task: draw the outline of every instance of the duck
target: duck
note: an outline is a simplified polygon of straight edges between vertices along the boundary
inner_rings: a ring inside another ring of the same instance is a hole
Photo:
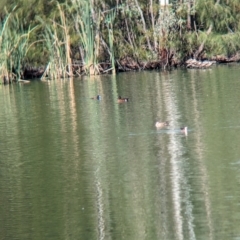
[[[156,127],[158,128],[162,128],[168,126],[169,126],[169,122],[168,121],[162,122],[157,121],[155,124]]]
[[[180,128],[181,132],[185,134],[186,135],[188,135],[188,127],[186,126],[184,127],[182,127]]]
[[[101,100],[101,96],[99,95],[95,96],[97,97],[92,97],[91,99],[97,100]]]
[[[122,98],[120,95],[118,98],[118,103],[128,102],[129,100],[129,98]]]

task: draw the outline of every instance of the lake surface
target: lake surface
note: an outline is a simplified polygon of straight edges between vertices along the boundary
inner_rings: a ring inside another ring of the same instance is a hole
[[[223,239],[240,239],[240,76],[240,64],[223,65],[204,70],[183,70],[121,73],[115,76],[100,76],[71,80],[59,80],[47,82],[34,81],[30,84],[0,86],[0,239],[43,240],[82,239],[117,240],[121,239],[134,240],[144,239],[148,240]],[[156,129],[154,124],[157,120],[170,122],[170,126],[164,129]],[[128,103],[117,104],[118,95],[131,99]],[[188,135],[183,134],[179,129],[183,126],[188,126]],[[89,99],[98,94],[102,96],[102,101]]]

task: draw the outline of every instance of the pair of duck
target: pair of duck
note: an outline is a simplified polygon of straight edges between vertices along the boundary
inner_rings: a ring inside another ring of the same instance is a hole
[[[168,121],[162,122],[158,122],[158,120],[155,124],[156,127],[159,128],[163,128],[169,126],[169,122]],[[184,127],[182,127],[180,128],[181,132],[185,134],[186,136],[188,133],[188,127],[186,126]]]
[[[122,98],[120,95],[118,98],[118,103],[122,103],[130,101],[129,100],[129,98]],[[97,97],[93,97],[90,99],[101,100],[101,96],[99,95],[95,96]]]

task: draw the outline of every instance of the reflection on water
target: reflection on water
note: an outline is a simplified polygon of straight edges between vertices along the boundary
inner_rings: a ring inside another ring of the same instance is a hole
[[[240,110],[239,95],[240,83],[238,79],[240,70],[239,65],[233,64],[205,70],[177,70],[170,72],[154,72],[125,73],[114,76],[97,76],[89,78],[43,82],[36,81],[26,85],[0,86],[0,202],[0,239],[159,239],[240,239],[239,171]],[[171,126],[161,129],[155,129],[155,121],[169,121]],[[116,103],[119,95],[129,97],[130,101],[122,104]],[[189,132],[187,136],[180,132],[181,126],[189,126]],[[92,100],[98,93],[103,97],[100,101]]]

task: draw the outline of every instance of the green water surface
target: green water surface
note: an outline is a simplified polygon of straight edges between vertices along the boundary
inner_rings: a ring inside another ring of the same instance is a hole
[[[76,240],[113,239],[141,240],[230,239],[240,239],[240,75],[240,64],[216,66],[206,70],[183,70],[121,73],[115,76],[108,75],[69,80],[59,80],[47,82],[34,81],[29,84],[0,86],[0,239],[9,240]],[[169,127],[165,129],[155,129],[155,121],[170,121]],[[121,104],[116,102],[119,95],[130,98],[129,102]],[[183,126],[188,126],[189,131],[187,136],[178,129]],[[102,96],[102,101],[89,99],[98,94]]]

